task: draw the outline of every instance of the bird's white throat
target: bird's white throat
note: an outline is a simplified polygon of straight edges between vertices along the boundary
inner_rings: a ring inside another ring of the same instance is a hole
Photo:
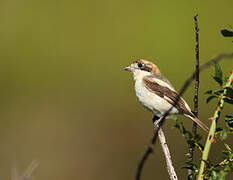
[[[140,80],[144,79],[142,78],[144,77],[151,74],[150,72],[138,70],[137,69],[132,72],[133,74],[133,76],[135,81]]]

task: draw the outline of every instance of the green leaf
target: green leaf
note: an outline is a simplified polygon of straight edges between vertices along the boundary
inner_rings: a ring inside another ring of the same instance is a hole
[[[188,139],[187,142],[188,143],[190,147],[195,147],[195,141],[191,139]]]
[[[214,75],[213,79],[221,86],[223,82],[221,81],[223,80],[218,77],[215,77]]]
[[[210,161],[208,160],[203,160],[202,158],[202,160],[205,164],[207,168],[210,168],[212,165]]]
[[[223,29],[222,31],[221,29],[221,34],[225,37],[233,37],[233,31],[227,30],[228,29]]]
[[[230,153],[232,151],[229,145],[225,143],[226,144],[224,144],[226,148]]]
[[[224,90],[223,89],[220,89],[216,90],[209,90],[204,93],[206,94],[215,95],[219,96],[219,95],[223,94]]]
[[[211,176],[212,180],[217,180],[217,175],[216,171],[211,171]]]
[[[213,95],[211,96],[210,96],[206,99],[206,103],[208,103],[213,99],[218,97],[214,95]]]
[[[213,94],[213,90],[209,90],[204,93],[206,94]]]
[[[221,132],[223,129],[218,127],[218,129],[217,127],[215,133]]]
[[[226,91],[225,96],[226,96],[233,99],[233,88],[229,87],[224,88],[226,89]]]
[[[233,104],[233,99],[225,98],[223,100],[228,103],[231,104]]]
[[[226,115],[225,117],[225,121],[228,128],[232,131],[233,129],[233,116],[229,115]]]
[[[199,143],[195,143],[195,145],[200,151],[201,152],[204,150],[204,146],[203,145]]]
[[[222,85],[223,84],[223,80],[222,71],[220,66],[218,62],[217,61],[214,65],[215,73],[214,72],[214,77],[212,78],[216,79],[214,80],[220,84],[218,85]]]
[[[224,78],[223,76],[223,84],[226,85],[227,81],[228,83],[229,77],[225,76]]]
[[[221,172],[218,172],[217,176],[217,180],[226,180],[226,175],[229,173],[223,170],[219,171]]]
[[[187,162],[184,163],[188,165],[189,166],[185,166],[181,168],[190,169],[196,171],[198,171],[199,170],[197,166],[197,165],[192,162],[185,161]]]
[[[229,151],[224,151],[222,152],[227,158],[230,154]]]
[[[228,134],[227,133],[226,128],[225,130],[224,128],[220,134],[220,138],[222,141],[227,139]]]
[[[216,90],[212,92],[216,95],[220,95],[224,93],[224,90],[222,89],[218,90]]]

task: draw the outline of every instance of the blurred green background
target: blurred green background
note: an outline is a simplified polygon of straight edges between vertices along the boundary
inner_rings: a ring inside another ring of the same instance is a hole
[[[0,0],[0,7],[0,94],[1,98],[0,105],[0,179],[10,179],[12,166],[16,165],[21,173],[25,170],[32,160],[37,159],[40,164],[34,173],[35,179],[52,180],[78,180],[100,179],[123,180],[134,179],[136,167],[152,135],[152,115],[139,104],[135,96],[131,74],[122,70],[138,57],[154,61],[160,68],[163,74],[179,89],[185,80],[194,69],[195,61],[194,23],[193,18],[195,13],[199,12],[200,40],[200,58],[201,64],[221,52],[232,52],[233,48],[232,40],[221,36],[220,32],[221,28],[231,28],[233,24],[233,0],[184,1],[157,1],[153,0],[141,1],[105,0],[97,1],[89,0],[45,1],[33,0]],[[178,175],[182,179],[186,179],[186,170],[182,169],[186,158],[187,146],[179,132],[173,128],[174,122],[167,120],[164,129]],[[157,143],[154,155],[150,157],[143,172],[143,179],[168,179],[161,147]],[[215,101],[206,106],[204,91],[218,86],[211,78],[212,68],[201,73],[200,92],[200,117],[206,124],[210,124],[207,119],[212,115],[215,108]],[[187,102],[193,107],[193,94],[194,90],[193,83],[184,96]],[[221,62],[224,72],[229,73],[233,66],[233,60]],[[212,153],[221,153],[222,142],[214,144]],[[191,121],[186,118],[180,117],[187,127],[191,128]],[[232,110],[230,106],[226,105],[225,112]],[[201,159],[198,152],[195,160]],[[215,156],[210,157],[215,161]]]

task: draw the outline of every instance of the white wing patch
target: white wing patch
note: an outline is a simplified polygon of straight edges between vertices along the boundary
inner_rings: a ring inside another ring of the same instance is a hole
[[[162,86],[167,87],[172,90],[175,91],[174,87],[167,83],[159,79],[155,78],[151,78],[151,82],[153,82],[153,81],[157,83]]]

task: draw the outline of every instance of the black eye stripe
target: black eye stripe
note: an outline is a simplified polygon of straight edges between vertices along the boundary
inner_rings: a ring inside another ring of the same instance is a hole
[[[152,70],[152,68],[143,63],[135,61],[137,62],[134,63],[137,63],[138,68],[139,68],[144,71],[151,72]]]
[[[150,72],[152,71],[152,68],[148,66],[145,65],[140,68],[140,69],[145,71]]]
[[[142,63],[138,63],[138,67],[140,68],[144,65]]]

